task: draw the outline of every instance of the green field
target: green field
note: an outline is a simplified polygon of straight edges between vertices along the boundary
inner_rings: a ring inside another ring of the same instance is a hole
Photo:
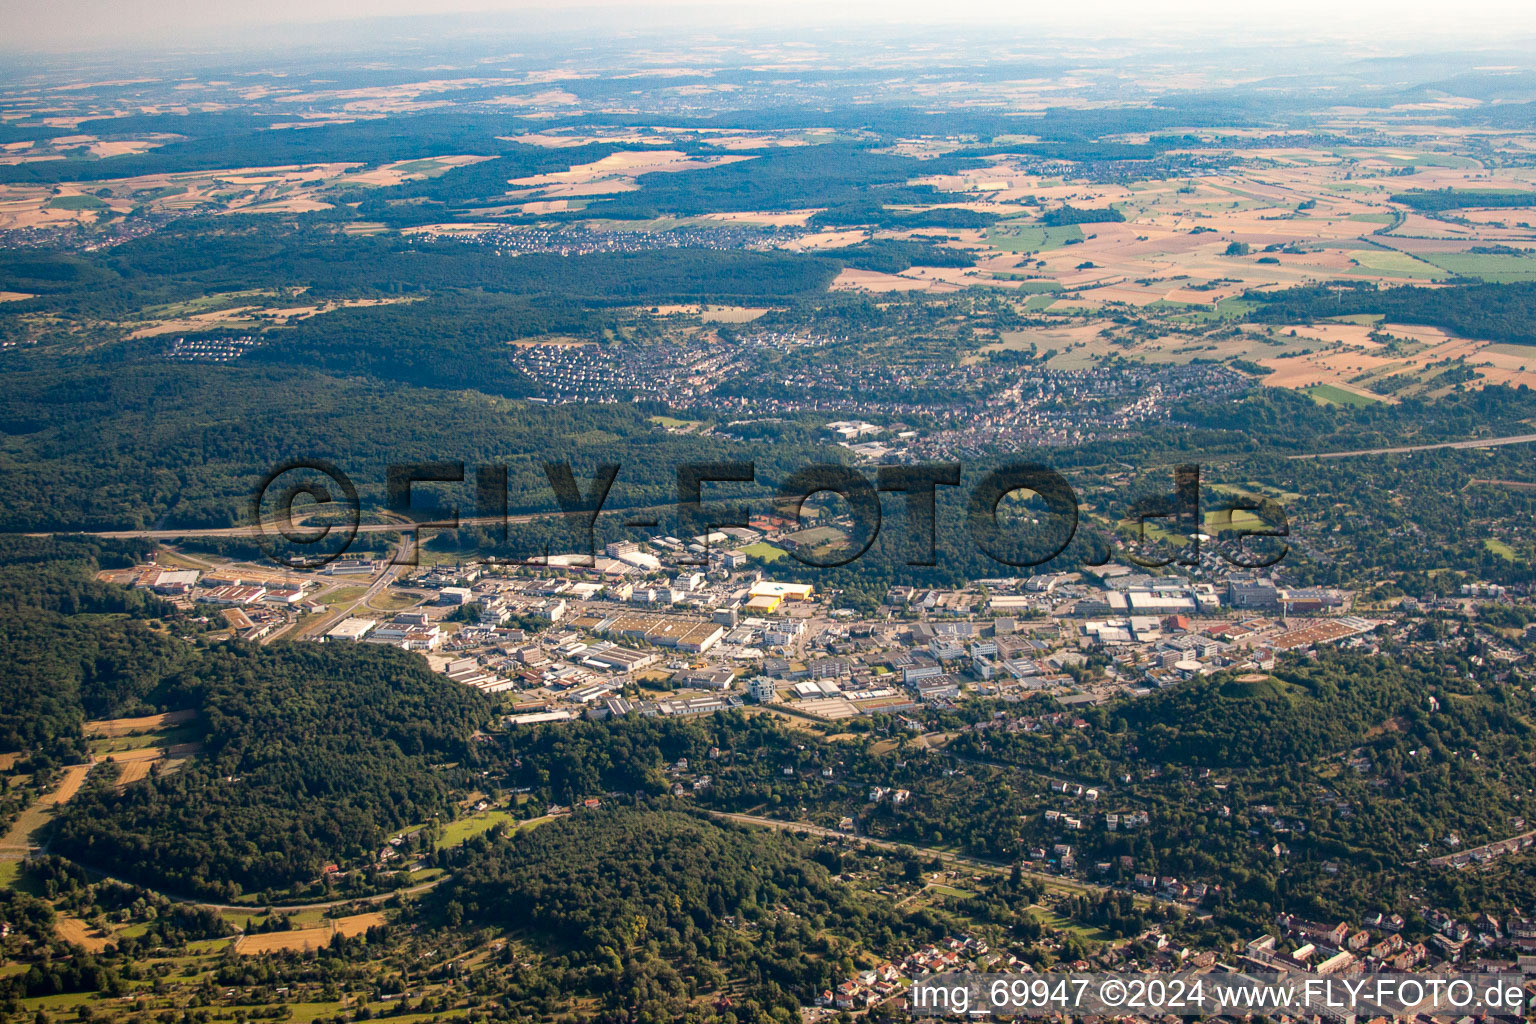
[[[134,199],[141,202],[146,202],[183,194],[188,190],[183,186],[164,186],[139,192],[134,195]]]
[[[1290,686],[1272,676],[1265,675],[1261,680],[1235,679],[1222,684],[1220,692],[1224,695],[1250,699],[1261,697],[1278,697],[1289,699]]]
[[[1517,557],[1515,550],[1506,542],[1486,537],[1483,542],[1485,547],[1490,551],[1509,562],[1515,562]]]
[[[94,211],[107,209],[108,204],[98,197],[90,195],[70,195],[51,198],[46,205],[47,209],[74,211]]]
[[[433,159],[428,158],[424,159],[411,160],[397,165],[393,168],[398,174],[432,174],[446,169],[448,165]]]
[[[1040,252],[1059,248],[1071,241],[1084,239],[1079,225],[1047,226],[1027,224],[1015,225],[1006,223],[988,230],[987,240],[993,247],[1006,252]]]
[[[1359,266],[1349,270],[1351,274],[1375,276],[1386,276],[1419,280],[1440,280],[1447,275],[1442,268],[1405,253],[1394,250],[1355,250],[1354,259]]]
[[[787,551],[764,541],[760,541],[740,549],[744,553],[771,563],[788,555]]]
[[[1262,305],[1254,300],[1234,296],[1217,300],[1213,305],[1185,303],[1160,299],[1148,304],[1145,309],[1170,314],[1173,319],[1189,322],[1212,322],[1229,317],[1241,317]]]
[[[1308,394],[1321,404],[1338,406],[1363,407],[1375,404],[1378,400],[1354,393],[1332,385],[1319,385],[1306,390]]]
[[[1368,326],[1373,326],[1381,322],[1385,318],[1380,314],[1361,313],[1363,314],[1351,314],[1321,318],[1323,322],[1338,323],[1347,323]]]
[[[1424,258],[1437,267],[1459,276],[1476,278],[1493,283],[1510,283],[1536,280],[1536,257],[1505,254],[1445,253],[1428,255]]]
[[[1080,925],[1055,910],[1037,905],[1031,907],[1029,912],[1046,927],[1055,931],[1072,933],[1089,942],[1110,942],[1114,939],[1109,933],[1100,928]]]
[[[445,825],[437,841],[437,845],[439,849],[458,845],[467,839],[485,832],[502,823],[514,825],[518,820],[512,812],[505,810],[494,810],[458,819]]]

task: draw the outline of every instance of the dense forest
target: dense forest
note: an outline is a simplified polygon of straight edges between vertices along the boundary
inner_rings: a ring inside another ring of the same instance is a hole
[[[806,844],[762,830],[745,830],[661,806],[657,809],[614,807],[585,812],[508,837],[496,832],[465,844],[450,857],[454,881],[433,894],[433,903],[445,923],[506,928],[535,937],[548,952],[547,967],[610,1010],[680,1020],[693,993],[723,992],[739,985],[746,998],[740,1019],[753,1020],[769,1009],[793,1012],[839,981],[845,958],[860,945],[886,949],[944,935],[942,923],[924,915],[901,915],[885,902],[862,898],[841,882]],[[839,864],[843,855],[828,850],[828,863]]]
[[[1536,205],[1536,192],[1501,189],[1473,188],[1448,188],[1436,190],[1414,190],[1390,195],[1391,201],[1404,205],[1421,212],[1436,213],[1465,208],[1516,208]]]
[[[1386,321],[1435,326],[1460,336],[1517,344],[1532,344],[1531,324],[1536,315],[1536,282],[1497,284],[1469,284],[1440,288],[1405,286],[1379,289],[1370,283],[1335,282],[1328,285],[1302,286],[1279,291],[1247,293],[1246,297],[1262,304],[1251,316],[1256,320],[1273,323],[1309,322],[1330,317],[1363,314],[1380,314]]]
[[[662,214],[683,216],[731,210],[786,210],[840,206],[867,201],[867,193],[877,187],[880,203],[923,205],[935,202],[942,196],[932,187],[906,185],[913,176],[948,173],[964,163],[959,159],[944,157],[923,161],[876,152],[868,145],[835,143],[748,154],[745,160],[703,170],[641,175],[637,182],[641,190],[590,204],[585,212],[588,216],[646,219]]]
[[[198,710],[204,750],[174,774],[156,774],[119,792],[110,785],[92,785],[70,802],[56,827],[52,846],[77,861],[172,891],[232,898],[246,892],[307,886],[330,861],[366,867],[393,830],[451,815],[451,798],[476,753],[471,736],[489,717],[485,697],[430,671],[419,656],[371,644],[340,648],[309,644],[270,650],[232,646],[207,649],[171,680],[170,703]]]
[[[608,303],[779,298],[822,293],[840,266],[818,256],[703,248],[685,248],[569,255],[534,253],[503,259],[487,259],[481,250],[458,241],[436,241],[391,235],[349,235],[324,222],[281,223],[253,216],[184,219],[156,233],[87,257],[16,250],[0,251],[0,288],[40,295],[3,310],[7,318],[41,310],[70,315],[117,316],[153,303],[200,297],[214,291],[302,287],[316,297],[407,295],[446,289],[481,289],[495,293]]]
[[[958,249],[949,249],[927,242],[915,240],[872,240],[855,246],[822,251],[824,256],[837,259],[852,268],[887,273],[899,273],[913,266],[940,267],[967,267],[976,265],[974,254]]]
[[[675,498],[675,467],[684,462],[762,455],[764,467],[816,462],[807,447],[791,446],[769,450],[663,433],[648,422],[646,410],[632,405],[538,405],[506,402],[473,392],[442,392],[360,377],[332,378],[298,367],[226,367],[149,362],[110,367],[91,364],[12,375],[5,429],[17,458],[0,464],[0,481],[11,498],[0,514],[5,530],[141,528],[159,520],[174,526],[228,526],[243,522],[252,493],[265,472],[291,457],[331,459],[354,479],[366,505],[383,505],[386,463],[465,461],[472,481],[458,491],[465,514],[474,507],[473,466],[491,463],[509,466],[509,507],[514,511],[553,511],[557,508],[542,463],[567,458],[581,480],[622,446],[627,458],[606,507],[668,502]],[[367,348],[406,344],[405,323],[383,320],[392,332],[352,340],[349,350],[363,363]]]
[[[0,662],[9,668],[0,678],[0,751],[24,751],[38,769],[77,762],[85,756],[80,727],[86,719],[126,714],[157,705],[165,677],[184,661],[184,653],[166,636],[151,629],[148,621],[170,610],[161,600],[95,580],[96,570],[123,564],[147,548],[143,542],[7,537],[0,540]]]

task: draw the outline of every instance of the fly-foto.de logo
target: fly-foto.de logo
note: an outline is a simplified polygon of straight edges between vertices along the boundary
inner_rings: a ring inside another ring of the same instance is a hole
[[[1289,529],[1283,508],[1272,499],[1223,496],[1219,508],[1202,509],[1199,466],[1173,466],[1170,490],[1129,502],[1119,522],[1128,528],[1114,537],[1095,525],[1085,532],[1077,492],[1061,473],[1040,463],[1018,462],[967,473],[959,462],[883,466],[870,475],[842,464],[809,464],[782,477],[759,509],[787,532],[805,528],[806,505],[814,498],[838,498],[842,509],[824,544],[792,547],[788,555],[807,566],[829,568],[848,565],[866,554],[884,529],[897,531],[897,555],[907,566],[935,566],[940,558],[941,540],[957,532],[983,556],[1010,567],[1036,567],[1058,558],[1079,538],[1084,567],[1103,565],[1117,554],[1142,567],[1198,566],[1208,529],[1220,531],[1219,556],[1231,565],[1253,569],[1273,565],[1286,555]],[[397,563],[417,564],[421,531],[471,528],[494,543],[499,561],[541,565],[554,550],[596,557],[599,515],[622,516],[622,529],[657,530],[663,526],[659,508],[608,510],[604,507],[623,469],[619,463],[600,464],[583,484],[569,462],[544,462],[542,472],[559,511],[515,513],[509,499],[509,466],[492,464],[468,468],[464,462],[394,463],[385,468],[384,501],[368,531],[407,533],[412,539],[396,556]],[[348,553],[362,528],[363,510],[358,487],[338,466],[321,459],[295,459],[273,468],[253,493],[248,510],[249,525],[269,558],[296,568],[318,568]],[[754,509],[738,499],[706,500],[715,487],[761,484],[753,461],[687,463],[676,466],[671,534],[700,541],[680,564],[708,565],[710,540],[722,530],[752,526]],[[462,516],[459,506],[423,506],[416,501],[423,485],[473,486],[472,514]]]

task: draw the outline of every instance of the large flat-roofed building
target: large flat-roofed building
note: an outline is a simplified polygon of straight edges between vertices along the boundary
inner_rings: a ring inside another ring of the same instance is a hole
[[[1146,615],[1189,614],[1195,611],[1195,603],[1193,598],[1185,594],[1159,591],[1149,591],[1133,590],[1125,594],[1131,613]]]
[[[377,624],[375,620],[353,617],[341,622],[326,633],[327,639],[359,641],[371,631]]]
[[[579,717],[578,712],[562,709],[507,716],[504,720],[508,726],[518,726],[543,724],[572,721]]]
[[[722,667],[709,669],[685,669],[674,674],[669,681],[680,688],[726,690],[735,680],[735,673],[729,668]]]
[[[1230,605],[1235,608],[1271,608],[1279,605],[1279,594],[1272,581],[1265,579],[1254,579],[1250,580],[1234,579],[1228,582]]]
[[[761,580],[754,584],[749,591],[749,598],[774,597],[780,600],[810,600],[815,592],[811,584],[798,584]]]
[[[697,630],[691,631],[689,636],[681,639],[674,645],[678,650],[693,653],[703,653],[711,647],[718,643],[724,635],[724,627],[711,623],[703,623]]]
[[[267,590],[261,586],[245,586],[232,584],[216,587],[196,597],[199,602],[221,605],[237,606],[255,603],[265,596]]]
[[[614,616],[597,623],[592,630],[601,634],[640,640],[657,646],[671,648],[689,653],[702,653],[719,642],[725,633],[725,627],[716,623],[695,619],[663,615],[631,614]]]
[[[196,570],[162,570],[146,585],[155,593],[169,596],[189,593],[199,580],[201,573]]]
[[[709,714],[741,707],[743,702],[738,697],[726,695],[688,698],[684,699],[663,699],[651,706],[657,714],[669,716],[679,716]]]
[[[1320,588],[1296,588],[1277,591],[1278,603],[1287,614],[1298,612],[1312,612],[1341,607],[1344,602],[1344,595],[1339,591]]]
[[[771,614],[776,613],[782,604],[782,598],[769,595],[751,597],[743,607],[744,611],[752,615]]]
[[[657,653],[631,649],[605,642],[588,646],[575,657],[584,666],[620,673],[628,673],[643,669],[660,659]]]

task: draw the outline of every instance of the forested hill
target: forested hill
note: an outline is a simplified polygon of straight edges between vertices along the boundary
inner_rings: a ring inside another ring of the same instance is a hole
[[[198,709],[205,728],[204,750],[173,775],[153,775],[118,792],[110,784],[92,785],[71,801],[56,828],[54,849],[83,863],[121,873],[155,888],[229,898],[244,892],[310,884],[328,862],[366,866],[395,829],[452,815],[451,799],[476,755],[471,735],[490,717],[486,697],[430,671],[418,656],[386,647],[295,645],[272,650],[239,646],[208,648],[175,678],[169,700]]]
[[[128,563],[149,548],[145,542],[11,537],[0,537],[0,660],[7,668],[0,676],[0,752],[21,752],[39,769],[82,761],[86,755],[80,728],[86,719],[157,709],[154,691],[185,655],[170,639],[148,627],[149,621],[170,607],[154,597],[96,581],[97,569]]]
[[[1260,681],[1204,678],[1129,705],[1125,712],[1142,754],[1154,761],[1228,768],[1235,766],[1255,767],[1309,760],[1339,754],[1375,728],[1404,714],[1418,720],[1427,715],[1427,696],[1421,679],[1384,662],[1350,658],[1348,663],[1288,665]]]
[[[445,923],[512,929],[529,936],[549,954],[543,970],[615,1011],[639,1011],[634,1019],[677,1020],[686,1011],[689,975],[706,991],[724,987],[728,976],[737,976],[756,1011],[778,1007],[790,1014],[837,981],[838,961],[856,937],[894,939],[939,938],[944,926],[925,914],[905,916],[838,883],[821,858],[834,864],[840,856],[774,833],[738,828],[670,809],[664,800],[657,809],[626,807],[587,811],[508,837],[497,831],[468,842],[450,857],[454,880],[433,893],[433,905]],[[742,1019],[760,1019],[744,1008]]]
[[[84,785],[54,823],[53,848],[84,863],[170,891],[232,897],[244,891],[311,885],[330,862],[367,867],[395,829],[450,817],[479,749],[471,737],[491,716],[487,697],[430,671],[420,656],[369,644],[337,648],[307,643],[266,649],[236,644],[200,645],[178,637],[174,609],[157,599],[94,579],[99,568],[128,564],[146,555],[147,542],[3,536],[0,541],[0,684],[0,753],[13,753],[41,781],[56,767],[86,762],[92,755],[81,729],[84,721],[187,709],[197,713],[178,739],[192,744],[179,769],[118,788],[115,767],[99,756]],[[0,826],[20,808],[14,796],[0,803]]]

